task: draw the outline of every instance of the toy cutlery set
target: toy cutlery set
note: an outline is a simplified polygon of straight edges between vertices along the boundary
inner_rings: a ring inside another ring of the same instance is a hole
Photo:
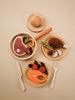
[[[35,37],[34,38],[31,34],[27,33],[20,33],[16,35],[11,39],[10,46],[10,50],[12,55],[18,60],[26,60],[32,57],[35,54],[37,47],[38,49],[36,40],[43,36],[44,35],[50,32],[51,30],[52,32],[52,28],[51,27],[42,32],[41,31],[46,27],[46,22],[45,18],[42,14],[36,13],[34,13],[30,15],[27,20],[27,27],[32,31],[38,33],[36,32],[41,32],[41,33]],[[46,85],[50,80],[51,75],[51,71],[49,67],[43,62],[35,60],[34,61],[29,63],[28,66],[27,65],[24,73],[24,77],[27,83],[35,87],[40,87]],[[52,35],[48,36],[45,40],[46,41],[40,41],[41,43],[42,51],[45,56],[46,57],[51,60],[58,60],[64,56],[66,52],[67,48],[67,46],[64,40],[60,37],[56,35]],[[24,90],[24,85],[23,80],[19,81],[21,82],[22,90]],[[20,69],[21,66],[17,64],[18,68]],[[20,79],[22,79],[21,74],[20,75]],[[19,73],[21,72],[19,69]]]

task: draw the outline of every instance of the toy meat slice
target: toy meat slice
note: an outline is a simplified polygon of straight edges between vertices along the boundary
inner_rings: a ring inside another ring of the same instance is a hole
[[[22,39],[19,37],[18,37],[14,40],[13,49],[14,53],[19,56],[21,56],[25,54],[26,52],[25,51],[25,47],[22,42]]]
[[[46,76],[44,74],[37,70],[33,70],[29,72],[29,76],[28,74],[30,80],[36,83],[42,83],[46,81]]]

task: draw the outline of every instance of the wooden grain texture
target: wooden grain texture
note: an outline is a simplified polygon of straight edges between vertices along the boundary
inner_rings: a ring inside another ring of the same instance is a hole
[[[17,59],[18,60],[25,60],[30,58],[35,54],[37,46],[36,41],[33,37],[33,36],[30,35],[25,33],[20,33],[12,37],[11,41],[10,42],[10,51],[13,57]],[[31,55],[27,56],[29,55],[17,56],[14,52],[13,47],[14,39],[18,36],[23,37],[24,35],[28,35],[32,38],[34,39],[35,45],[34,50],[32,54],[33,55]]]
[[[58,60],[65,56],[65,54],[67,50],[68,49],[63,48],[59,49],[62,51],[62,55],[55,57],[53,57],[47,54],[48,50],[48,49],[42,46],[42,50],[43,54],[49,59],[52,60]],[[46,38],[44,42],[47,43],[48,43],[51,38],[57,38],[61,40],[64,45],[66,45],[65,41],[59,36],[57,35],[51,35],[47,38]]]
[[[28,76],[29,72],[33,69],[27,66],[25,69],[24,73],[24,77],[27,83],[32,86],[35,87],[41,87],[45,85],[49,82],[51,76],[51,72],[50,67],[49,67],[46,65],[45,65],[47,69],[48,73],[48,74],[47,76],[44,72],[44,74],[47,78],[47,80],[45,82],[41,83],[35,83],[30,80]],[[30,63],[30,64],[34,64],[32,63],[34,62]],[[39,63],[40,65],[40,62]]]

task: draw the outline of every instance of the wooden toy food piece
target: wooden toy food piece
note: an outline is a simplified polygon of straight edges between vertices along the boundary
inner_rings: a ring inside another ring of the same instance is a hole
[[[29,36],[25,35],[23,38],[23,43],[25,44],[29,42]]]
[[[35,27],[40,27],[42,23],[41,21],[41,17],[39,16],[33,16],[33,18],[31,20],[31,24]]]
[[[42,14],[38,13],[33,13],[28,17],[27,22],[27,26],[31,31],[38,32],[42,31],[46,26],[46,20],[44,16]]]
[[[42,83],[46,81],[46,76],[44,74],[37,70],[33,70],[31,71],[30,71],[29,75],[29,79],[34,82],[37,83]]]
[[[35,40],[39,39],[39,38],[48,33],[52,31],[52,27],[51,27],[47,29],[35,37]]]
[[[66,44],[62,38],[60,36],[56,35],[51,35],[41,44],[43,44],[42,49],[43,52],[46,57],[52,60],[58,60],[62,58],[66,53],[67,49],[63,47],[65,44],[66,46]],[[48,50],[53,50],[54,52],[54,54],[53,52],[51,56],[50,52],[48,55]],[[50,40],[51,40],[51,41],[50,42]],[[56,41],[56,42],[55,43],[55,41]],[[50,54],[50,55],[49,56],[49,54]]]
[[[20,56],[25,54],[26,53],[25,50],[25,46],[24,46],[20,37],[17,37],[14,42],[13,48],[15,53],[18,55],[20,55]]]
[[[32,39],[31,38],[27,44],[29,47],[33,47],[35,44],[34,40]]]
[[[53,47],[54,49],[58,48],[62,48],[64,44],[61,42],[62,41],[57,38],[51,38],[49,41],[49,45]]]
[[[30,55],[34,52],[33,51],[31,47],[28,47],[25,49],[26,53],[26,54]]]

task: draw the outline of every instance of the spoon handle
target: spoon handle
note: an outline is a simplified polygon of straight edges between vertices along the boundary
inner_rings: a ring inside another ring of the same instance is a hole
[[[53,79],[51,83],[50,88],[53,88],[56,75],[56,70],[54,70],[54,74]]]

